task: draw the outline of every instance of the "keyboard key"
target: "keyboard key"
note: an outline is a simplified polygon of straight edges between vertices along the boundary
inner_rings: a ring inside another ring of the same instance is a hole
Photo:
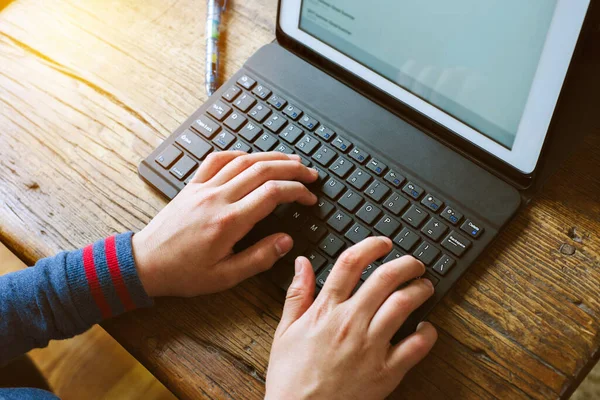
[[[237,132],[247,121],[247,119],[241,114],[236,111],[235,111],[225,120],[224,124],[232,130],[232,131]]]
[[[312,165],[311,161],[310,161],[307,159],[303,157],[300,157],[301,161],[301,162],[304,166],[309,167]]]
[[[278,144],[274,150],[274,151],[279,152],[285,154],[294,154],[294,151],[290,148],[287,146],[283,144]]]
[[[390,188],[385,185],[376,179],[367,189],[365,192],[367,196],[377,202],[381,202],[385,195],[390,192]]]
[[[396,249],[393,249],[383,261],[384,264],[402,257],[404,254],[400,252]]]
[[[310,155],[320,143],[319,142],[318,140],[310,136],[306,135],[305,136],[301,138],[299,142],[295,145],[295,147],[305,154]]]
[[[372,225],[377,218],[381,215],[381,210],[377,207],[371,203],[367,202],[360,208],[356,215],[356,216],[369,225]]]
[[[443,204],[443,202],[432,195],[431,194],[427,194],[420,203],[435,212],[437,212],[442,208]]]
[[[426,242],[424,242],[414,251],[413,256],[422,262],[426,265],[430,265],[438,256],[440,253],[440,251],[432,245]]]
[[[292,119],[292,120],[297,121],[299,117],[303,114],[303,111],[297,107],[290,104],[284,109],[283,113]]]
[[[248,114],[251,118],[260,123],[261,123],[271,114],[271,110],[265,105],[261,103],[258,103],[257,105],[252,108]]]
[[[461,230],[468,234],[472,237],[475,238],[479,238],[483,232],[485,230],[484,229],[480,224],[476,223],[469,219],[468,219],[461,225]]]
[[[328,177],[329,176],[326,170],[323,168],[317,165],[314,165],[312,168],[316,170],[317,170],[319,176],[318,177],[317,182],[323,183]]]
[[[399,229],[401,225],[398,221],[391,217],[386,214],[375,226],[375,229],[383,235],[391,238],[395,232]]]
[[[403,187],[402,191],[410,196],[416,200],[420,198],[423,193],[423,189],[415,184],[411,182],[409,182]]]
[[[393,241],[404,250],[408,252],[413,248],[420,239],[419,235],[413,232],[407,228],[403,228],[401,232],[395,237]]]
[[[390,211],[395,215],[399,215],[405,208],[409,203],[409,201],[401,195],[395,192],[393,192],[383,204],[384,208]]]
[[[439,282],[439,279],[430,273],[429,272],[425,272],[425,274],[420,278],[423,279],[428,279],[432,283],[435,288]]]
[[[371,160],[371,161],[367,163],[367,169],[371,170],[372,171],[379,176],[383,174],[383,173],[387,168],[387,166],[379,161],[374,159]]]
[[[284,208],[283,217],[283,222],[289,229],[293,231],[297,231],[301,230],[304,225],[309,217],[309,208],[300,206],[296,204],[294,204],[289,207]]]
[[[202,115],[192,124],[192,128],[208,139],[212,139],[215,134],[218,133],[221,128],[218,124],[212,121],[209,117]]]
[[[197,135],[193,133],[189,130],[186,130],[177,138],[176,142],[193,155],[200,160],[203,160],[205,156],[213,150],[212,146],[202,139]]]
[[[349,154],[351,158],[352,158],[361,164],[364,164],[369,157],[369,154],[362,150],[358,148],[354,148]]]
[[[233,101],[239,96],[242,91],[239,87],[235,86],[231,86],[222,96],[226,101],[231,103]]]
[[[293,265],[295,261],[295,259],[305,253],[309,245],[307,241],[302,239],[296,238],[293,245],[292,249],[284,256],[283,261]]]
[[[282,110],[285,106],[287,104],[287,100],[280,96],[274,95],[269,98],[268,103],[278,110]]]
[[[339,200],[338,203],[343,207],[349,211],[352,212],[363,202],[364,198],[352,190],[348,190]]]
[[[455,261],[451,258],[448,256],[444,254],[435,264],[432,269],[439,274],[443,276],[455,265]]]
[[[338,137],[334,139],[332,143],[334,147],[335,147],[342,151],[343,152],[347,152],[352,146],[352,142],[339,136]]]
[[[399,188],[405,180],[405,177],[395,172],[390,170],[385,176],[384,179],[385,180],[393,185],[394,187]]]
[[[179,159],[183,153],[183,152],[172,145],[170,145],[154,160],[164,168],[169,168],[175,161]]]
[[[353,243],[355,244],[360,242],[370,236],[371,234],[370,230],[358,223],[356,223],[346,232],[345,237]]]
[[[252,92],[253,93],[262,100],[266,100],[271,94],[271,90],[259,84]]]
[[[304,225],[301,230],[304,235],[311,243],[315,244],[322,240],[322,238],[326,235],[327,231],[326,226],[310,218]]]
[[[246,93],[244,93],[236,100],[233,103],[235,107],[239,109],[243,112],[246,112],[257,103],[256,99],[250,95]]]
[[[327,167],[336,156],[337,155],[334,150],[327,146],[323,145],[317,151],[312,157],[312,158],[320,164],[324,166]]]
[[[225,150],[235,141],[235,137],[230,133],[226,131],[223,131],[223,132],[217,135],[213,141],[213,143],[223,150]]]
[[[326,263],[326,258],[319,254],[317,251],[312,250],[304,253],[304,256],[311,262],[313,270],[315,272],[321,269]]]
[[[240,136],[245,139],[251,142],[252,142],[262,133],[262,129],[257,125],[251,122],[250,122],[239,132]]]
[[[462,214],[451,207],[449,206],[444,209],[444,210],[441,215],[441,217],[445,219],[454,225],[457,225],[463,217],[463,214]]]
[[[256,147],[260,149],[262,151],[267,152],[271,150],[277,145],[278,141],[273,135],[267,133],[263,133],[256,141],[255,143]]]
[[[256,83],[256,81],[246,75],[244,75],[238,79],[237,83],[241,86],[248,90],[251,90],[254,86]]]
[[[181,180],[185,179],[188,174],[197,167],[198,164],[192,158],[188,156],[184,156],[171,168],[170,173],[178,179]]]
[[[334,205],[325,199],[319,198],[316,205],[312,207],[313,213],[316,216],[320,219],[323,220],[335,209]]]
[[[427,218],[428,214],[420,208],[414,205],[413,205],[403,214],[402,219],[407,222],[413,227],[418,228],[423,222]]]
[[[327,279],[333,268],[333,264],[330,264],[317,276],[316,281],[316,285],[322,288],[325,284]]]
[[[329,168],[333,173],[341,178],[343,178],[350,172],[353,167],[353,165],[350,161],[343,157],[339,157]]]
[[[311,117],[307,115],[304,115],[300,120],[300,124],[309,130],[312,131],[316,128],[319,123],[316,119]]]
[[[323,185],[322,190],[323,194],[324,194],[328,197],[334,200],[341,194],[341,192],[345,190],[345,185],[344,185],[335,179],[331,178]]]
[[[367,173],[359,168],[357,168],[350,176],[347,180],[352,186],[361,191],[362,191],[369,182],[371,180],[371,176]]]
[[[303,133],[304,133],[302,129],[299,128],[294,125],[290,124],[280,133],[280,137],[287,142],[291,144],[294,144]]]
[[[363,271],[360,279],[364,282],[365,281],[368,279],[379,266],[379,264],[375,263],[371,263],[373,264],[369,264]]]
[[[281,116],[276,114],[273,114],[264,124],[264,126],[268,129],[274,133],[277,133],[287,124],[287,120]]]
[[[250,153],[252,150],[250,146],[243,142],[238,140],[232,147],[230,150],[235,151],[240,151],[248,153]]]
[[[441,242],[442,247],[448,250],[458,257],[462,256],[471,245],[470,241],[460,234],[453,231]]]
[[[345,246],[345,242],[340,239],[340,238],[333,234],[329,234],[320,244],[319,247],[323,252],[331,257],[335,257]]]
[[[231,108],[220,101],[216,101],[216,102],[210,105],[207,112],[219,121],[223,121],[231,112]]]
[[[449,228],[445,224],[434,218],[433,218],[422,228],[421,232],[422,232],[431,239],[437,242],[447,230]]]
[[[335,230],[340,233],[345,230],[349,226],[353,219],[341,211],[336,211],[332,215],[327,222],[328,225]]]
[[[322,125],[315,131],[316,135],[320,137],[326,141],[330,141],[335,135],[335,132],[331,129]]]

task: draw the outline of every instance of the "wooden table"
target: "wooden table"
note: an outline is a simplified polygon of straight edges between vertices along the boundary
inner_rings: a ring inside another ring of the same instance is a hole
[[[204,0],[17,0],[11,3],[0,0],[0,239],[29,264],[65,249],[73,249],[116,232],[141,229],[166,203],[137,177],[136,165],[203,102]],[[440,340],[429,357],[410,374],[396,392],[394,398],[421,399],[555,398],[568,396],[599,356],[600,340],[600,130],[596,124],[583,143],[526,211],[522,212],[430,317],[440,332]],[[177,395],[184,398],[214,398],[261,399],[271,340],[281,313],[283,293],[259,276],[226,293],[189,300],[163,299],[154,308],[122,316],[103,326]],[[277,0],[231,0],[226,22],[223,76],[232,75],[253,52],[273,39]]]

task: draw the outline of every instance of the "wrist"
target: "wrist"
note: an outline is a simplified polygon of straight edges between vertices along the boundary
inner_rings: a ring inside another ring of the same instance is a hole
[[[142,231],[133,235],[132,240],[132,248],[135,265],[141,283],[149,297],[158,297],[159,295],[157,281],[153,272],[155,270],[152,265],[152,258],[149,251],[148,242],[142,229]]]

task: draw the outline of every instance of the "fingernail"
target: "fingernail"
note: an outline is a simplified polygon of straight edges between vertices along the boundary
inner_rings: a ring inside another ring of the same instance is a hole
[[[425,325],[425,323],[427,322],[423,321],[419,323],[416,329],[416,331],[420,331]]]
[[[319,173],[316,169],[312,168],[310,168],[312,172],[315,177],[318,177]]]
[[[434,291],[434,287],[432,282],[428,279],[422,279],[425,284],[430,288],[432,292]]]
[[[303,264],[300,259],[301,258],[297,258],[295,261],[295,275],[297,276],[301,274],[303,268]]]
[[[283,257],[292,249],[293,245],[293,241],[291,237],[287,235],[281,237],[276,241],[275,246],[277,253],[281,259],[282,256]]]

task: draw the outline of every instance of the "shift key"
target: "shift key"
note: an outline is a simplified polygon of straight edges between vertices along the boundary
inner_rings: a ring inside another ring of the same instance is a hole
[[[206,156],[206,155],[212,151],[212,146],[203,140],[197,135],[193,133],[189,130],[185,130],[176,140],[178,144],[188,151],[193,155],[200,160],[203,160]]]

